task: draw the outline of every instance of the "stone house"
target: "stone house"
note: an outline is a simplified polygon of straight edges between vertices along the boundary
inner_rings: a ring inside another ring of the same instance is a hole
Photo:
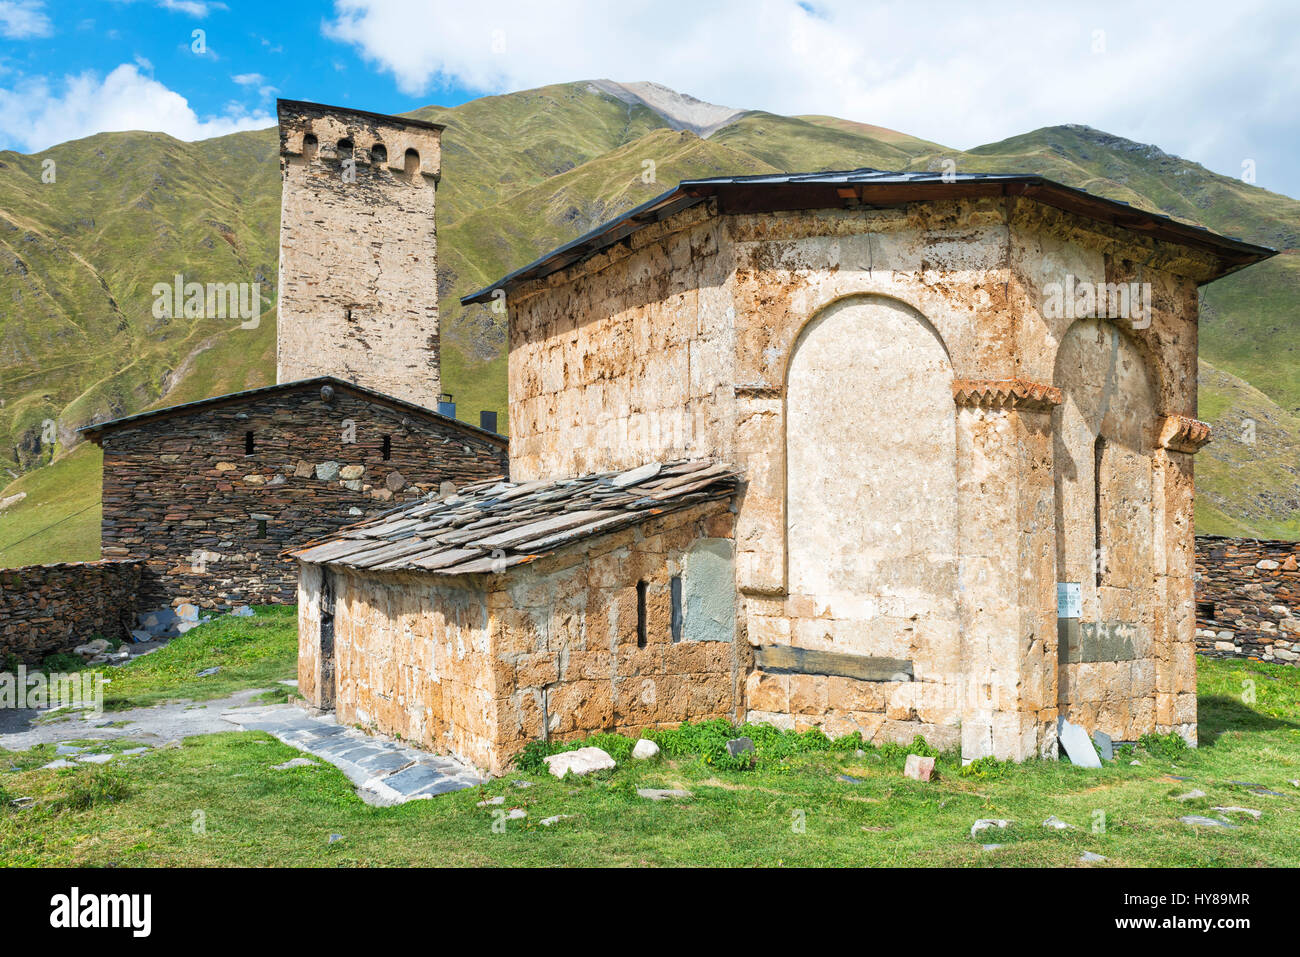
[[[315,708],[334,708],[341,723],[367,726],[437,750],[447,750],[497,774],[526,742],[551,735],[570,736],[606,728],[628,730],[712,717],[737,718],[747,650],[734,641],[731,553],[735,475],[725,467],[683,462],[568,481],[524,483],[488,482],[375,519],[296,553],[301,562],[299,689]]]
[[[139,595],[142,607],[157,607],[182,598],[208,608],[235,604],[293,602],[296,594],[296,568],[279,556],[283,549],[440,490],[446,482],[457,486],[506,473],[506,439],[418,406],[332,377],[316,377],[155,410],[86,427],[81,432],[103,448],[102,550],[105,557],[144,559]]]
[[[643,681],[688,717],[716,714],[882,740],[927,739],[971,758],[1055,756],[1060,717],[1126,741],[1155,730],[1196,738],[1192,459],[1210,433],[1195,417],[1198,287],[1273,252],[1028,175],[855,172],[690,180],[465,299],[484,303],[504,289],[509,310],[510,483],[394,516],[387,547],[419,549],[463,540],[439,523],[531,488],[620,481],[655,463],[737,472],[729,510],[605,531],[596,518],[582,538],[528,544],[528,554],[480,555],[450,569],[358,564],[353,556],[301,550],[300,609],[304,669],[318,668],[312,703],[366,700],[369,723],[388,732],[429,704],[426,682],[477,661],[472,696],[444,687],[439,721],[421,738],[498,771],[529,740],[678,720],[677,713],[648,712],[636,702]],[[652,639],[698,651],[700,672],[617,655],[643,624],[628,603],[664,606]],[[692,607],[673,599],[689,588],[691,554],[711,554],[709,619],[726,604],[730,632],[695,641]],[[364,655],[342,658],[342,635],[358,632],[392,649],[393,664],[375,671]],[[735,681],[732,696],[691,698],[675,680],[689,674]],[[588,668],[611,707],[576,692]],[[573,601],[548,611],[544,593]]]
[[[139,600],[144,607],[191,602],[207,607],[253,602],[293,602],[296,568],[279,555],[286,548],[442,488],[506,474],[506,438],[437,413],[440,385],[436,258],[435,197],[440,174],[440,124],[283,99],[278,102],[282,183],[277,321],[277,384],[94,424],[79,431],[104,448],[102,554],[145,560]]]

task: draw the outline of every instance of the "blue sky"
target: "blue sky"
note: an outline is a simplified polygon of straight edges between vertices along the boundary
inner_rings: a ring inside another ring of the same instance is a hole
[[[651,80],[711,102],[788,114],[823,113],[894,128],[962,150],[1059,122],[1082,123],[1161,148],[1236,177],[1251,169],[1259,185],[1300,196],[1300,42],[1300,4],[1262,0],[1164,5],[1112,0],[1075,4],[931,1],[921,8],[908,0],[657,0],[652,4],[616,4],[603,0],[479,0],[473,4],[409,0],[223,0],[0,0],[0,147],[30,151],[106,129],[157,129],[188,140],[273,124],[276,95],[395,113],[431,103],[454,105],[476,96],[581,79]],[[193,30],[204,30],[202,49],[196,52]]]

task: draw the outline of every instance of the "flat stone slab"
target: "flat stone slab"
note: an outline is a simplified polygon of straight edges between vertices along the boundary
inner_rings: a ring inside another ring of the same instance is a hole
[[[683,799],[692,797],[691,792],[683,789],[668,789],[640,788],[636,792],[640,797],[651,800],[658,801],[673,799]]]
[[[332,714],[310,715],[294,705],[278,705],[260,709],[241,709],[222,714],[224,720],[242,729],[264,731],[282,742],[335,766],[345,774],[363,800],[372,805],[388,806],[478,786],[485,781],[475,769],[446,756],[432,754],[404,744],[368,735],[356,729],[339,725]],[[295,759],[280,767],[293,766],[304,759]]]
[[[1091,738],[1083,728],[1062,718],[1058,722],[1058,738],[1061,746],[1065,751],[1071,763],[1077,766],[1089,768],[1101,768],[1101,763]]]
[[[1236,828],[1239,826],[1223,820],[1216,819],[1198,815],[1188,815],[1178,818],[1181,822],[1195,827],[1228,828]]]
[[[309,758],[303,757],[298,757],[272,767],[273,770],[286,770],[299,767],[318,767],[319,763]]]

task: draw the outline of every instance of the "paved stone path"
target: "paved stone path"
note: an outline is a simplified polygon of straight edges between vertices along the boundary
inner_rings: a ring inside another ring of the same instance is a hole
[[[265,731],[286,744],[318,757],[338,767],[356,787],[360,797],[370,804],[385,806],[478,786],[484,781],[474,769],[445,756],[436,755],[339,725],[331,715],[313,716],[293,705],[279,705],[261,709],[238,709],[223,714],[223,718],[242,729]]]
[[[477,786],[483,781],[474,769],[450,759],[338,725],[332,715],[312,716],[294,704],[256,705],[250,700],[264,692],[257,689],[238,692],[230,697],[202,702],[181,702],[101,714],[71,712],[66,719],[36,722],[37,712],[0,711],[0,749],[23,750],[42,744],[86,739],[103,741],[128,738],[150,748],[189,736],[219,733],[240,729],[265,731],[290,746],[318,757],[343,771],[366,803],[386,806]]]

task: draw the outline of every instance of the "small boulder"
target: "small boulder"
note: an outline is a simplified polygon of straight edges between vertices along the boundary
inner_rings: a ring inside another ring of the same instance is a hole
[[[341,468],[338,475],[341,479],[350,481],[359,479],[365,474],[365,467],[361,465],[349,465]]]
[[[503,804],[505,799],[504,796],[496,796],[477,802],[476,806],[480,808],[499,805]]]
[[[657,756],[660,752],[659,746],[654,742],[647,739],[640,739],[636,743],[632,751],[632,757],[637,760],[646,760]]]
[[[86,643],[78,646],[74,650],[75,653],[84,657],[100,655],[109,650],[110,644],[106,639],[94,639]]]
[[[1043,826],[1051,829],[1062,830],[1073,829],[1073,826],[1053,815],[1043,821]]]
[[[175,613],[180,620],[191,622],[197,622],[199,618],[200,610],[195,604],[184,602],[175,606]]]
[[[970,833],[973,838],[982,831],[987,829],[994,828],[1004,829],[1010,827],[1014,822],[1003,819],[979,819],[973,824]]]
[[[207,677],[215,675],[221,670],[219,665],[210,668],[204,669],[196,673],[196,677]]]
[[[390,492],[397,492],[405,488],[408,483],[404,476],[398,471],[394,470],[388,474],[385,480],[385,485]]]
[[[315,475],[318,480],[327,481],[331,481],[339,477],[341,465],[336,462],[330,461],[317,464],[315,468]]]
[[[1238,813],[1248,815],[1257,820],[1261,817],[1262,812],[1258,810],[1237,806],[1215,806],[1214,810],[1222,813],[1229,814]]]
[[[564,814],[559,814],[547,818],[541,819],[540,824],[549,827],[557,823],[561,820],[570,817],[570,815]]]
[[[1080,862],[1089,863],[1094,863],[1105,862],[1108,858],[1090,851],[1084,851],[1079,860]]]
[[[586,747],[549,756],[543,759],[552,775],[562,779],[568,772],[579,776],[616,767],[616,762],[608,753],[598,747]]]
[[[232,609],[229,614],[235,617],[253,617],[254,613],[251,607],[243,604]]]
[[[1183,794],[1174,797],[1173,799],[1177,801],[1186,801],[1195,800],[1206,796],[1205,792],[1198,789],[1194,789]]]
[[[929,782],[933,779],[935,759],[931,757],[925,757],[913,754],[909,754],[906,759],[904,771],[905,777],[922,782]]]

